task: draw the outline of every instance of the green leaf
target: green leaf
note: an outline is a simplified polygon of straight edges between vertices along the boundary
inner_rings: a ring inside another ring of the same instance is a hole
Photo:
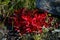
[[[11,10],[12,10],[14,6],[11,6],[12,7],[8,9]]]
[[[0,4],[2,4],[6,5],[11,1],[9,0],[5,0],[5,1]]]

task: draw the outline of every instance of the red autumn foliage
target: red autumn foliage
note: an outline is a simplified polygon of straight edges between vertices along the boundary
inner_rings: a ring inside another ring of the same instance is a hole
[[[39,13],[38,11],[40,10],[36,9],[32,10],[27,10],[26,8],[22,8],[18,10],[15,10],[14,13],[14,17],[13,15],[14,21],[15,30],[17,31],[24,34],[25,33],[30,33],[34,31],[38,31],[42,32],[42,28],[44,24],[45,27],[47,27],[49,26],[49,24],[45,22],[47,17],[47,12]],[[52,19],[51,17],[49,21],[52,21]],[[19,31],[19,30],[20,30],[21,31]]]

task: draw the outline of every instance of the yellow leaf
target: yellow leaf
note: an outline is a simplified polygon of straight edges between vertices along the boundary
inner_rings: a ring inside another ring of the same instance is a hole
[[[51,14],[48,14],[48,16],[51,16]]]

